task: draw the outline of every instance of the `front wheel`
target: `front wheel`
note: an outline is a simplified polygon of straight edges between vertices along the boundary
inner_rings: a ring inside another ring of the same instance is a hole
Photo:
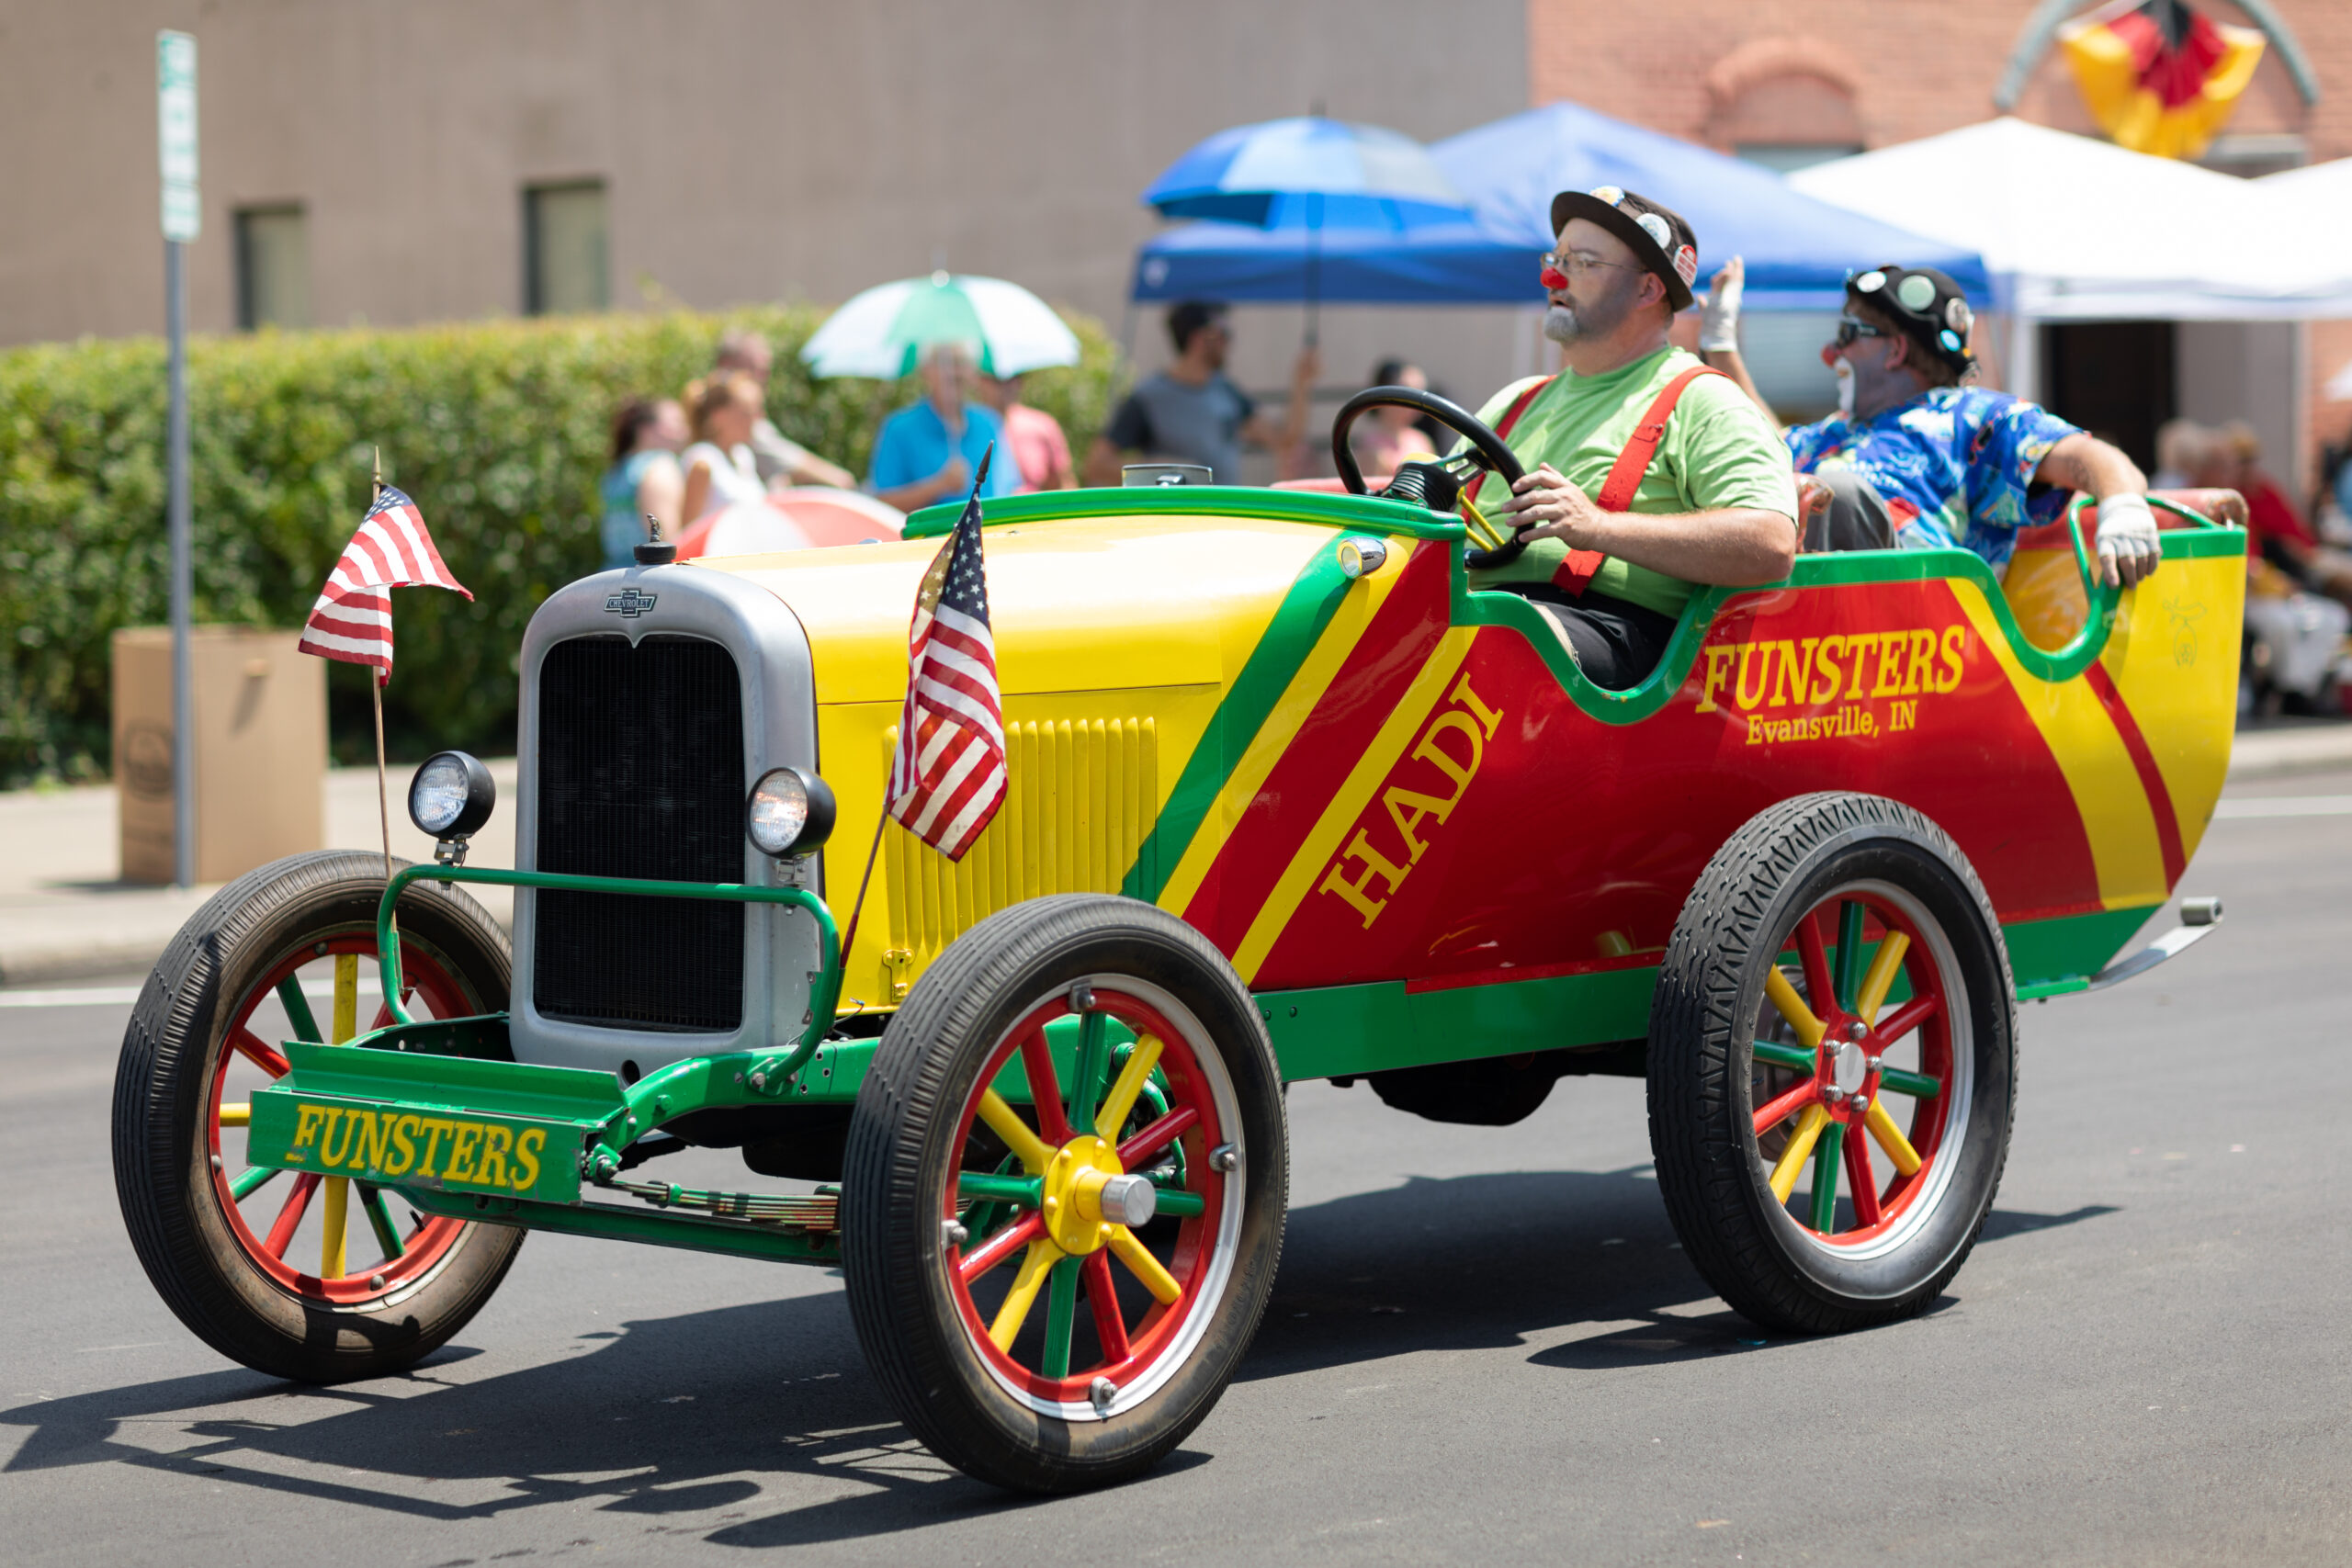
[[[1281,1246],[1287,1186],[1286,1122],[1272,1047],[1247,989],[1207,941],[1170,914],[1130,899],[1069,895],[1025,902],[977,924],[932,965],[886,1032],[856,1101],[843,1176],[843,1255],[854,1324],[868,1359],[901,1418],[934,1452],[978,1478],[1017,1490],[1066,1493],[1136,1474],[1170,1450],[1207,1415],[1237,1368],[1266,1305]]]
[[[437,1348],[487,1302],[521,1245],[520,1230],[410,1213],[394,1192],[344,1179],[246,1166],[240,1155],[253,1092],[289,1070],[278,1041],[336,1042],[392,1021],[373,990],[378,974],[375,915],[384,882],[379,856],[328,851],[277,862],[224,886],[184,925],[145,985],[125,1035],[115,1085],[113,1142],[118,1196],[133,1245],[159,1294],[190,1329],[226,1356],[266,1373],[302,1382],[333,1382],[397,1371]],[[510,961],[506,939],[479,904],[454,890],[420,883],[404,892],[398,912],[407,1008],[418,1020],[497,1013],[506,1007]]]
[[[1996,1195],[2010,1134],[2016,1065],[2013,989],[1999,926],[1982,886],[1957,846],[1921,814],[1889,800],[1853,795],[1815,795],[1788,801],[1754,818],[1713,857],[1685,906],[1668,948],[1653,1008],[1648,1074],[1651,1134],[1661,1192],[1689,1258],[1728,1304],[1766,1327],[1795,1333],[1852,1329],[1916,1314],[1945,1288],[1970,1252]]]

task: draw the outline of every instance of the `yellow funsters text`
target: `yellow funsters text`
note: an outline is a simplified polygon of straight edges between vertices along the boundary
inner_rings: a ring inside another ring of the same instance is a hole
[[[288,1160],[323,1170],[385,1179],[413,1177],[527,1192],[538,1180],[547,1135],[543,1128],[511,1129],[499,1123],[304,1102],[300,1107]]]

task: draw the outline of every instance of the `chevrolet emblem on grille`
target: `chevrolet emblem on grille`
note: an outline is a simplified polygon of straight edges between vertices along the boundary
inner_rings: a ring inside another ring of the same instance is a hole
[[[608,597],[604,606],[605,612],[617,614],[626,618],[634,618],[655,608],[659,595],[643,592],[632,585]]]

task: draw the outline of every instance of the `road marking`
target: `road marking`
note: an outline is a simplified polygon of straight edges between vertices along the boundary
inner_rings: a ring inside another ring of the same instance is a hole
[[[2237,819],[2352,815],[2352,795],[2226,798],[2218,801],[2214,814],[2215,819]]]

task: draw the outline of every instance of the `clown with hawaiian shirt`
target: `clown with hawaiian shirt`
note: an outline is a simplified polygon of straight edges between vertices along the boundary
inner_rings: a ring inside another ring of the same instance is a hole
[[[2060,520],[2073,491],[2098,500],[2097,547],[2107,582],[2128,587],[2154,570],[2161,558],[2144,477],[2124,454],[2029,400],[1962,382],[1974,365],[1966,344],[1973,317],[1958,285],[1937,269],[1887,265],[1849,279],[1846,312],[1823,357],[1838,376],[1839,412],[1784,433],[1795,469],[1819,478],[1832,496],[1825,525],[1806,538],[1809,548],[1966,547],[2003,574],[2021,528]],[[1702,354],[1764,405],[1737,355],[1736,332],[1740,276],[1736,261],[1715,278],[1701,337]]]

